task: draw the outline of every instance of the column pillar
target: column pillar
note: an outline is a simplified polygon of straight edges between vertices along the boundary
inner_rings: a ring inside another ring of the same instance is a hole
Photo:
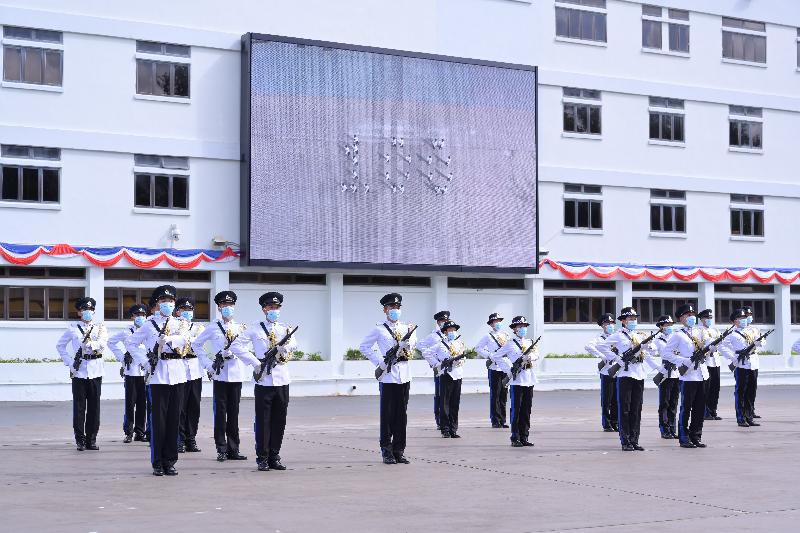
[[[633,298],[632,281],[624,279],[616,281],[616,304],[617,308],[614,312],[616,317],[617,313],[624,307],[633,305]]]
[[[344,373],[344,353],[345,349],[344,342],[344,300],[343,277],[343,273],[329,273],[325,276],[327,280],[330,323],[329,321],[328,357],[331,363],[332,372],[334,376],[342,376]]]
[[[715,298],[714,283],[709,281],[699,282],[698,301],[698,312],[707,309],[711,309],[715,311]],[[728,323],[727,317],[715,317],[715,323]],[[676,320],[678,318],[672,317]]]
[[[441,310],[448,310],[448,287],[447,276],[433,276],[431,279],[431,284],[433,292],[433,311],[430,313],[431,317],[435,313]]]
[[[212,290],[210,306],[210,311],[209,315],[212,320],[222,319],[217,308],[213,301],[213,297],[219,292],[229,290],[229,271],[225,270],[211,270],[211,276]]]
[[[87,268],[87,280],[86,295],[94,299],[97,303],[95,313],[95,321],[104,321],[104,268],[97,266],[91,266]]]
[[[539,336],[544,334],[544,280],[540,277],[531,277],[525,279],[526,288],[528,293],[527,304],[528,309],[527,314],[533,330],[528,336],[535,339]]]
[[[782,355],[790,355],[792,343],[791,328],[791,290],[790,285],[778,284],[775,287],[775,331],[770,337],[775,337],[777,348]]]

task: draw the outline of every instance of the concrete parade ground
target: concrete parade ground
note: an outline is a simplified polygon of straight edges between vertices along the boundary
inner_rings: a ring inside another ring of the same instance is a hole
[[[203,452],[179,456],[177,477],[152,477],[147,443],[122,444],[122,401],[103,401],[98,451],[76,452],[71,435],[71,402],[3,403],[0,407],[0,491],[3,507],[1,530],[9,532],[150,532],[215,531],[232,532],[529,531],[797,531],[800,512],[798,485],[800,478],[800,387],[763,385],[758,391],[757,407],[762,427],[739,428],[734,420],[732,388],[722,388],[720,411],[723,421],[706,421],[703,437],[708,449],[680,449],[675,440],[661,440],[656,424],[657,391],[646,390],[640,443],[646,452],[621,452],[617,435],[600,431],[598,391],[534,392],[532,448],[511,448],[508,430],[489,427],[487,394],[462,396],[460,440],[442,439],[434,427],[431,396],[412,396],[409,404],[408,465],[382,465],[378,447],[378,400],[376,396],[292,398],[282,456],[287,471],[256,472],[252,429],[253,399],[241,400],[241,451],[249,460],[217,463],[213,446],[211,401],[203,399],[198,443]]]

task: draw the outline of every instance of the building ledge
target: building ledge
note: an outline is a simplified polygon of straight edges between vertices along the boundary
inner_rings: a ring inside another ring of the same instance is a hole
[[[138,214],[151,214],[156,215],[179,216],[190,216],[190,210],[186,209],[179,209],[157,208],[134,207],[132,210],[133,213]]]
[[[35,84],[7,81],[1,81],[0,86],[6,88],[39,91],[57,93],[63,93],[64,91],[63,86],[56,86]]]
[[[691,57],[689,53],[679,52],[669,50],[646,48],[643,47],[641,50],[644,53],[654,54],[674,57],[688,59]]]
[[[555,41],[567,43],[578,44],[599,47],[608,47],[607,42],[595,41],[579,39],[572,38],[559,36],[555,36]]]
[[[188,104],[192,103],[190,98],[153,95],[134,94],[134,99],[139,100],[171,103]]]
[[[60,211],[62,208],[60,204],[44,203],[6,201],[0,201],[0,208],[30,209],[39,210],[45,210]]]
[[[722,58],[721,61],[723,63],[745,66],[761,68],[767,68],[767,63],[763,63],[732,59],[726,58]]]

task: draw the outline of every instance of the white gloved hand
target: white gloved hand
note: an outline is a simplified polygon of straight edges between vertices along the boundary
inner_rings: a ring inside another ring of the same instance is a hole
[[[379,366],[385,373],[387,369],[387,365],[385,362],[381,361],[378,366]]]
[[[404,350],[410,350],[410,342],[406,340],[407,341],[400,341],[399,343],[399,347]]]
[[[280,345],[278,346],[277,347],[278,353],[281,355],[286,355],[288,352],[289,354],[289,349],[284,345]]]

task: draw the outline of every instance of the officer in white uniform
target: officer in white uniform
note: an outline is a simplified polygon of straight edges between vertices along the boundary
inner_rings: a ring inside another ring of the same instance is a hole
[[[753,338],[757,338],[761,336],[760,330],[754,323],[754,312],[752,307],[748,305],[744,305],[743,308],[746,314],[748,322],[748,330],[753,337]],[[757,368],[753,371],[752,396],[752,417],[754,420],[762,417],[756,413],[755,404],[757,393],[759,369]],[[764,342],[759,341],[759,347],[763,347]]]
[[[598,318],[597,323],[602,329],[602,333],[590,341],[585,347],[586,352],[599,359],[598,368],[600,379],[601,411],[601,426],[605,432],[618,432],[617,419],[617,408],[616,387],[615,378],[609,376],[608,371],[613,361],[606,360],[605,355],[597,349],[597,344],[606,340],[610,335],[614,333],[616,322],[612,313],[604,313]]]
[[[670,315],[660,315],[656,322],[659,332],[653,342],[655,349],[654,354],[661,356],[661,366],[657,365],[651,358],[645,359],[651,366],[659,371],[660,381],[655,380],[659,390],[659,401],[658,410],[659,428],[662,439],[678,439],[676,421],[680,390],[679,373],[676,366],[664,352],[669,339],[674,333],[674,321]]]
[[[153,293],[153,299],[158,306],[158,313],[146,321],[144,325],[126,339],[125,346],[134,359],[134,363],[144,366],[149,375],[147,390],[151,405],[150,422],[150,436],[151,462],[154,476],[175,476],[177,472],[174,466],[178,459],[179,421],[186,380],[186,369],[182,359],[189,348],[188,329],[185,321],[175,318],[173,314],[175,306],[176,293],[175,286],[163,285],[156,288]],[[145,355],[137,350],[140,343],[148,349]]]
[[[445,337],[422,353],[431,366],[437,369],[440,379],[440,405],[439,412],[442,438],[460,438],[457,432],[463,372],[465,345],[457,336],[457,332],[461,327],[449,319],[442,325],[441,332]]]
[[[490,421],[493,428],[509,428],[506,417],[507,409],[507,389],[504,385],[505,374],[496,363],[492,362],[491,355],[509,341],[510,335],[502,330],[504,318],[496,312],[489,315],[487,322],[490,330],[480,340],[474,348],[478,355],[486,359],[489,385]]]
[[[238,323],[233,319],[237,297],[233,291],[223,291],[214,296],[214,300],[222,317],[211,324],[191,343],[192,349],[199,357],[201,366],[206,370],[213,383],[214,438],[217,451],[217,460],[221,462],[228,460],[246,460],[247,457],[239,453],[240,439],[238,422],[242,383],[251,379],[252,372],[248,365],[231,350],[232,343],[245,331],[246,325]],[[210,344],[211,350],[207,353],[203,348],[206,343]]]
[[[359,346],[360,352],[382,371],[379,380],[380,402],[380,445],[384,464],[410,463],[404,455],[406,444],[407,410],[411,378],[409,363],[417,342],[415,330],[406,340],[402,340],[415,325],[400,322],[402,297],[399,293],[389,293],[379,300],[387,319],[372,328]],[[389,369],[385,359],[386,354],[395,346],[399,347],[397,351],[397,359]]]
[[[708,354],[706,361],[709,377],[704,383],[705,387],[706,406],[704,416],[704,420],[721,420],[717,413],[718,404],[720,389],[720,372],[722,360],[719,351],[719,347],[715,346]],[[698,330],[705,346],[707,346],[721,336],[721,332],[714,327],[713,309],[706,309],[697,314],[699,322]]]
[[[433,317],[436,324],[432,332],[417,343],[416,348],[423,354],[431,347],[439,343],[443,337],[440,326],[450,319],[450,311],[443,310],[435,313]],[[434,405],[433,407],[437,430],[441,430],[440,421],[440,377],[437,370],[432,367],[434,379]]]
[[[192,349],[190,344],[190,348],[185,354],[183,361],[186,367],[187,377],[181,411],[180,422],[178,452],[200,452],[196,440],[199,421],[202,391],[202,380],[204,372],[200,365],[199,359]],[[187,326],[190,343],[195,340],[205,329],[203,325],[194,321],[195,302],[191,298],[179,297],[176,301],[176,315],[187,322]]]
[[[753,331],[748,328],[749,322],[745,309],[737,309],[729,316],[735,327],[734,331],[720,343],[720,352],[733,368],[735,381],[734,394],[736,416],[738,425],[742,427],[759,426],[760,423],[755,422],[753,414],[753,401],[755,394],[755,372],[759,367],[759,356],[756,349],[761,346],[762,341],[756,341],[757,337]],[[756,348],[749,356],[745,356],[741,352],[754,344]]]
[[[515,316],[509,326],[515,335],[500,348],[491,355],[491,359],[508,376],[510,385],[511,415],[511,445],[514,447],[533,446],[529,439],[529,435],[531,426],[532,394],[536,380],[532,364],[539,359],[538,346],[526,353],[534,342],[526,337],[529,325],[525,316]],[[512,376],[512,369],[519,359],[519,371],[516,376]]]
[[[617,391],[618,419],[619,438],[623,451],[644,450],[639,444],[644,382],[647,372],[645,365],[646,358],[651,356],[656,347],[651,343],[641,348],[637,353],[635,358],[627,364],[623,361],[622,356],[627,350],[640,346],[645,339],[641,334],[634,332],[638,325],[638,314],[633,307],[624,307],[617,318],[622,323],[623,327],[595,346],[604,355],[607,361],[613,361],[613,365],[619,365],[620,368],[615,375]]]
[[[63,362],[70,370],[72,381],[73,409],[73,428],[77,450],[98,450],[96,439],[100,422],[100,402],[103,370],[103,352],[106,347],[108,338],[105,324],[94,321],[96,302],[92,297],[82,297],[74,303],[80,318],[78,322],[71,324],[58,340],[56,348]],[[72,344],[70,350],[66,349],[68,344]]]
[[[254,367],[253,378],[258,378],[254,386],[255,406],[254,429],[257,467],[259,471],[278,470],[287,470],[281,461],[280,452],[285,429],[288,409],[290,377],[288,363],[297,347],[297,343],[294,333],[284,344],[280,345],[292,328],[278,321],[285,296],[277,292],[268,292],[261,295],[258,301],[265,316],[265,320],[252,325],[235,340],[231,349],[242,361]],[[277,348],[276,365],[261,372],[261,367],[267,353],[273,348]],[[249,349],[250,344],[255,356]]]
[[[147,310],[143,304],[135,304],[128,310],[128,315],[133,321],[132,325],[124,328],[109,339],[108,345],[115,357],[122,365],[120,370],[124,381],[125,400],[123,424],[124,443],[129,443],[133,440],[145,442],[146,418],[145,370],[142,365],[134,363],[134,358],[125,346],[125,340],[146,323]],[[137,349],[141,354],[146,356],[146,348],[140,344]]]

